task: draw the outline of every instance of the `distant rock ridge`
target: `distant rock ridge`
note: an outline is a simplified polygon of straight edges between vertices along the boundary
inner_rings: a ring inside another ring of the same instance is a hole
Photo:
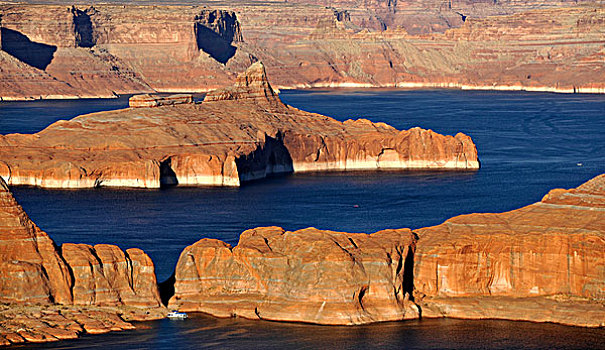
[[[365,119],[338,121],[326,116],[305,112],[283,104],[269,83],[262,63],[257,62],[239,76],[234,86],[209,93],[202,104],[192,104],[189,96],[161,98],[149,96],[136,96],[131,99],[134,108],[88,114],[66,121],[58,121],[34,135],[14,134],[0,135],[0,175],[11,185],[28,185],[55,188],[126,187],[153,188],[172,185],[191,186],[239,186],[244,182],[263,178],[272,174],[312,171],[402,169],[439,169],[457,171],[479,169],[479,162],[476,147],[470,137],[462,133],[452,136],[441,135],[418,127],[400,131],[384,123],[373,123]]]
[[[603,77],[602,28],[605,18],[605,8],[602,1],[546,0],[518,1],[365,1],[361,5],[348,0],[336,4],[321,0],[297,0],[285,2],[235,2],[209,3],[198,6],[153,6],[96,4],[92,7],[67,5],[1,4],[2,29],[0,35],[0,100],[49,99],[99,97],[108,98],[123,94],[187,92],[205,92],[229,85],[241,71],[257,60],[263,61],[275,88],[335,88],[339,87],[438,88],[545,91],[573,93],[605,93]]]

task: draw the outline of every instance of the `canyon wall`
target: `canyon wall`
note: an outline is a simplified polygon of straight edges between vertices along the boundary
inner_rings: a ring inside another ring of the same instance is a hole
[[[103,244],[92,246],[81,244],[67,244],[57,247],[50,237],[30,220],[27,215],[11,194],[4,180],[0,178],[0,222],[2,223],[0,231],[0,270],[2,274],[0,281],[0,302],[7,303],[83,305],[159,307],[160,303],[153,263],[147,255],[139,249],[129,249],[124,252],[116,246]]]
[[[16,134],[0,135],[0,175],[11,185],[28,185],[57,188],[81,188],[102,186],[156,188],[166,185],[194,186],[198,185],[239,186],[242,182],[263,178],[270,174],[308,171],[402,169],[476,170],[480,167],[476,148],[470,137],[460,133],[455,136],[447,136],[419,128],[400,131],[383,123],[373,123],[364,119],[340,122],[328,117],[305,112],[284,104],[268,82],[264,66],[258,61],[238,77],[234,86],[209,93],[203,103],[170,104],[156,107],[141,107],[83,115],[68,121],[58,121],[42,131],[32,135]],[[148,100],[147,95],[133,101]]]
[[[96,246],[67,244],[57,247],[50,237],[32,222],[11,194],[4,180],[0,177],[0,304],[0,346],[28,341],[39,342],[75,338],[82,333],[104,333],[112,330],[133,329],[132,325],[122,319],[150,319],[163,317],[153,262],[141,249],[129,249],[124,252],[116,246],[101,244]]]
[[[168,306],[187,311],[200,311],[221,317],[241,316],[246,318],[331,324],[354,324],[421,317],[451,317],[477,319],[490,318],[550,322],[593,327],[605,327],[605,173],[572,190],[554,189],[540,202],[514,211],[496,214],[474,214],[455,217],[438,226],[411,231],[407,229],[387,230],[368,235],[325,231],[312,228],[291,232],[278,227],[257,228],[243,232],[236,247],[217,240],[203,239],[184,249],[176,265],[174,292]]]
[[[220,317],[238,316],[256,319],[347,325],[424,317],[489,318],[549,322],[588,327],[605,327],[605,235],[605,178],[603,174],[572,190],[554,189],[539,202],[514,211],[497,214],[471,214],[453,218],[438,226],[414,230],[404,229],[384,230],[372,234],[335,232],[309,228],[291,232],[278,227],[263,227],[244,231],[235,247],[214,239],[203,239],[183,250],[175,270],[172,294],[163,295],[169,306],[184,311],[201,311]],[[43,342],[74,338],[83,333],[95,334],[134,328],[127,320],[155,319],[164,316],[151,259],[139,249],[122,250],[112,245],[65,244],[59,247],[29,219],[0,178],[0,345],[24,342]]]
[[[312,228],[291,232],[278,227],[266,227],[246,231],[241,234],[239,244],[233,248],[224,242],[208,239],[202,239],[183,251],[176,267],[174,295],[170,300],[169,307],[185,311],[200,311],[221,317],[238,316],[271,320],[306,322],[322,324],[352,324],[418,318],[418,309],[408,300],[411,284],[406,257],[413,254],[414,238],[410,230],[387,230],[370,234],[352,234],[318,230]]]
[[[204,92],[228,85],[251,63],[261,59],[265,64],[277,88],[342,87],[436,87],[474,89],[534,90],[568,92],[603,92],[605,81],[602,50],[605,9],[602,1],[558,2],[533,1],[491,2],[472,1],[433,3],[387,2],[367,2],[361,7],[346,1],[325,6],[301,1],[282,3],[235,2],[218,9],[214,3],[203,6],[173,6],[97,5],[93,7],[50,5],[0,5],[2,35],[0,95],[3,100],[41,98],[110,97],[119,94],[141,92]],[[427,11],[429,7],[444,10]]]
[[[550,191],[540,202],[509,212],[497,214],[472,214],[455,217],[438,226],[415,230],[418,237],[414,266],[414,281],[416,301],[423,305],[423,315],[475,318],[497,317],[525,320],[548,321],[581,325],[604,326],[605,308],[605,175],[601,175],[576,188],[569,190],[557,189]],[[577,302],[584,305],[576,312],[553,307],[557,299],[561,304]]]

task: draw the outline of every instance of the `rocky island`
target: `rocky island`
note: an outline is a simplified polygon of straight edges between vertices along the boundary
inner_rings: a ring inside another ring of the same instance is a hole
[[[156,188],[167,185],[194,186],[200,185],[223,186],[239,186],[242,182],[263,178],[270,174],[295,172],[341,170],[415,169],[474,170],[479,168],[476,148],[470,137],[461,133],[454,136],[446,136],[419,128],[400,131],[384,123],[373,123],[364,119],[340,122],[326,116],[305,112],[284,104],[269,83],[263,65],[258,61],[239,76],[234,86],[209,92],[202,103],[193,103],[187,96],[153,101],[152,97],[132,98],[133,108],[82,115],[68,121],[59,121],[33,135],[18,134],[0,135],[0,174],[9,185],[30,185],[55,188],[125,187]]]
[[[335,232],[310,228],[292,232],[278,227],[263,227],[244,231],[235,247],[214,239],[202,239],[182,251],[173,277],[160,293],[155,277],[153,263],[140,249],[123,250],[110,245],[63,244],[60,248],[29,219],[0,178],[0,344],[52,341],[73,338],[83,333],[93,334],[133,328],[127,321],[160,318],[167,313],[160,300],[167,301],[169,307],[189,311],[198,311],[221,317],[233,317],[339,325],[350,325],[392,320],[441,317],[476,319],[503,319],[558,323],[588,327],[605,327],[605,255],[605,178],[603,174],[572,190],[555,189],[549,192],[540,202],[506,213],[465,215],[453,218],[438,226],[416,230],[402,229],[383,230],[372,234]]]

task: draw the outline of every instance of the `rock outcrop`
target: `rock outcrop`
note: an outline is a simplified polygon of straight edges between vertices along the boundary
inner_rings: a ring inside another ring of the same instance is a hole
[[[183,104],[102,112],[77,117],[69,121],[60,121],[33,135],[12,134],[0,136],[0,174],[12,185],[29,185],[60,188],[77,188],[103,186],[156,188],[165,185],[187,185],[238,186],[245,181],[263,178],[270,174],[308,171],[382,169],[431,169],[470,170],[479,168],[476,148],[469,136],[460,133],[455,136],[446,136],[418,128],[399,131],[383,123],[374,123],[363,119],[340,122],[328,117],[305,112],[283,104],[268,82],[262,63],[255,63],[239,77],[234,87],[211,93],[202,104]]]
[[[220,10],[214,2],[204,6],[172,6],[96,5],[92,7],[57,5],[0,5],[2,24],[0,59],[3,68],[0,72],[0,99],[8,99],[111,97],[117,94],[159,92],[203,92],[223,87],[236,79],[236,74],[258,59],[264,61],[276,88],[341,87],[396,87],[407,88],[430,87],[473,89],[531,90],[604,93],[602,39],[605,8],[600,1],[550,1],[542,0],[502,2],[469,1],[436,3],[432,1],[387,1],[365,1],[363,5],[349,1],[325,4],[315,0],[298,1],[260,3],[234,2],[221,4]]]
[[[94,246],[67,244],[57,247],[49,236],[38,228],[28,217],[9,191],[4,181],[0,177],[0,304],[0,345],[24,342],[43,342],[74,338],[83,333],[95,334],[134,328],[123,319],[140,320],[162,318],[164,313],[160,300],[153,264],[149,257],[139,249],[129,249],[124,252],[115,246],[102,244]]]
[[[62,245],[62,255],[72,271],[73,277],[73,305],[117,306],[124,305],[139,307],[158,307],[161,305],[153,263],[149,257],[140,249],[129,249],[124,252],[115,245],[99,244],[93,247],[85,244],[71,244],[67,243]]]
[[[174,290],[168,306],[187,311],[200,311],[221,317],[241,316],[246,318],[331,324],[354,324],[421,317],[489,318],[549,322],[591,327],[605,326],[605,174],[571,190],[553,190],[540,202],[514,211],[498,214],[472,214],[453,218],[438,226],[411,231],[407,229],[386,230],[369,235],[324,231],[313,228],[290,232],[278,227],[257,228],[243,232],[236,247],[217,240],[202,239],[184,250],[177,263]]]
[[[278,95],[273,89],[267,79],[266,72],[264,66],[261,62],[255,62],[247,69],[245,74],[240,74],[237,78],[233,86],[208,92],[204,98],[204,102],[230,100],[253,99],[259,99],[264,102],[271,102],[275,103],[280,102]]]
[[[129,98],[129,107],[135,108],[138,107],[154,107],[181,104],[193,103],[193,99],[192,95],[185,94],[181,94],[166,96],[161,96],[146,94],[142,95],[136,95]]]
[[[8,189],[5,183],[0,177],[0,303],[36,303],[40,304],[57,302],[67,304],[71,303],[72,297],[70,286],[72,282],[68,266],[62,258],[51,238],[31,221],[20,205],[16,201]]]
[[[546,321],[593,326],[605,326],[605,175],[601,175],[574,189],[568,190],[556,189],[549,192],[542,201],[514,211],[497,214],[471,214],[453,218],[440,225],[414,231],[419,236],[414,262],[414,281],[416,301],[423,305],[423,316],[442,316],[478,318],[508,318],[526,320]],[[565,310],[566,304],[573,306],[574,302],[586,310]],[[526,307],[532,304],[544,304],[543,311],[538,307]]]
[[[259,319],[347,325],[414,318],[418,318],[418,308],[408,299],[411,285],[410,265],[406,263],[408,256],[413,256],[414,238],[410,230],[387,230],[370,234],[352,234],[318,230],[313,228],[290,232],[278,227],[266,227],[246,231],[241,234],[239,244],[233,248],[224,242],[210,239],[203,239],[184,250],[177,264],[175,276],[175,293],[168,306],[187,311],[200,311],[221,317],[239,316]]]

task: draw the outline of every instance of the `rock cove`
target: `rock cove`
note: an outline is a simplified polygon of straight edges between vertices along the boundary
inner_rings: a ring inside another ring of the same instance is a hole
[[[153,107],[141,107],[135,98],[136,108],[96,113],[80,116],[68,121],[60,121],[33,135],[14,134],[0,135],[0,176],[4,177],[9,185],[29,185],[57,188],[81,188],[101,186],[155,188],[166,185],[184,185],[239,186],[242,182],[263,178],[271,174],[310,171],[398,169],[427,169],[474,170],[479,168],[476,148],[470,137],[461,133],[454,136],[445,136],[421,128],[399,131],[384,123],[373,123],[364,119],[340,122],[328,117],[302,111],[282,103],[268,82],[263,65],[258,61],[238,77],[234,86],[209,92],[202,104],[186,103]]]
[[[0,98],[4,100],[50,98],[112,97],[118,94],[148,92],[203,92],[221,87],[236,79],[236,75],[254,61],[261,60],[265,63],[275,85],[279,88],[338,87],[430,87],[603,93],[604,85],[602,29],[605,17],[602,3],[593,1],[518,1],[502,2],[466,1],[456,2],[365,1],[363,6],[351,1],[326,2],[322,1],[302,0],[285,2],[236,2],[229,4],[208,3],[204,6],[169,6],[97,5],[93,7],[56,5],[0,5],[1,48]]]
[[[292,232],[276,227],[265,227],[248,230],[241,234],[239,244],[234,247],[217,240],[203,239],[183,250],[172,279],[167,282],[174,289],[162,292],[169,306],[189,311],[200,311],[221,317],[237,316],[280,321],[296,321],[323,324],[356,324],[423,317],[488,318],[550,322],[589,327],[603,327],[605,316],[604,292],[605,230],[605,178],[603,174],[572,190],[554,189],[542,201],[513,211],[497,214],[474,214],[455,217],[438,226],[414,230],[404,229],[384,230],[372,234],[335,232],[310,228]],[[165,315],[150,259],[139,249],[122,250],[110,245],[63,244],[60,248],[29,219],[1,180],[0,237],[0,269],[1,275],[0,344],[47,341],[77,337],[81,333],[96,333],[133,328],[126,320],[154,319]]]

